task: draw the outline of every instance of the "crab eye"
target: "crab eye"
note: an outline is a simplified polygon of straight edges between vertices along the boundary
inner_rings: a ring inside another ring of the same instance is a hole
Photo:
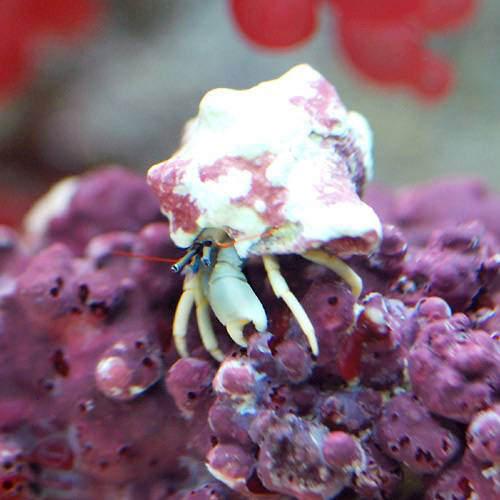
[[[216,250],[211,241],[210,241],[208,245],[204,246],[202,253],[201,260],[202,264],[206,267],[210,267],[214,261],[215,257],[215,252]]]

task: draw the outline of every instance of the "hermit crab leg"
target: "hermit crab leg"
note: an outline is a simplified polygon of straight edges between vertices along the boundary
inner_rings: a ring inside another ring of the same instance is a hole
[[[309,250],[302,254],[303,257],[315,263],[319,264],[328,268],[334,272],[344,280],[350,287],[355,300],[357,300],[361,294],[362,290],[362,280],[358,274],[349,266],[343,261],[337,257],[330,255],[323,251],[319,250]]]
[[[217,361],[221,362],[224,358],[223,352],[219,349],[217,339],[215,334],[210,316],[210,309],[208,300],[203,291],[202,280],[202,274],[200,271],[193,288],[194,292],[194,298],[196,309],[197,324],[202,342],[205,348]]]
[[[187,348],[186,340],[189,318],[194,304],[195,296],[194,292],[196,285],[192,282],[198,279],[194,273],[188,273],[184,279],[183,292],[178,302],[174,316],[173,325],[173,338],[177,351],[181,357],[185,357],[189,356]]]
[[[173,336],[176,348],[179,354],[183,357],[189,356],[186,343],[186,337],[188,328],[188,324],[193,305],[196,305],[196,313],[197,323],[203,345],[208,352],[218,361],[222,361],[224,356],[218,345],[210,317],[210,311],[208,301],[203,292],[202,281],[202,272],[195,273],[189,272],[186,276],[184,282],[184,290],[178,303],[174,317],[173,326]]]
[[[278,298],[282,298],[294,316],[307,338],[313,354],[318,356],[319,350],[314,328],[306,312],[296,297],[290,290],[285,279],[281,273],[279,264],[276,258],[270,255],[263,255],[263,263],[270,283],[274,293]]]

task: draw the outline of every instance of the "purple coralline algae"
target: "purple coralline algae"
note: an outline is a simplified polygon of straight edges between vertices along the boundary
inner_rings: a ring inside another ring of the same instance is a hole
[[[347,284],[326,268],[291,255],[282,257],[281,270],[315,327],[320,353],[315,357],[295,320],[266,283],[260,260],[247,260],[247,278],[267,308],[268,331],[247,330],[247,349],[232,344],[221,324],[213,323],[225,359],[218,364],[202,346],[193,317],[187,328],[187,342],[191,356],[179,359],[172,342],[173,314],[183,287],[180,278],[164,263],[127,257],[126,253],[175,258],[181,253],[170,240],[168,222],[158,222],[158,206],[133,174],[114,167],[72,181],[72,203],[44,200],[43,216],[37,230],[33,211],[25,234],[0,227],[0,499],[86,499],[213,500],[248,498],[296,498],[300,500],[417,498],[444,499],[492,499],[500,497],[500,222],[490,211],[500,211],[500,198],[475,181],[453,181],[399,192],[370,188],[366,197],[383,220],[382,243],[374,254],[350,258],[348,262],[364,280],[364,293],[357,301]],[[100,190],[84,188],[86,182],[113,193],[98,212]],[[433,215],[427,207],[440,207]]]
[[[156,220],[161,221],[159,206],[154,196],[145,184],[142,177],[117,166],[111,166],[80,177],[69,177],[58,183],[43,197],[35,204],[25,219],[26,234],[32,246],[41,248],[55,242],[64,243],[76,254],[80,254],[92,237],[108,232],[121,230],[130,231],[138,231],[147,223]]]

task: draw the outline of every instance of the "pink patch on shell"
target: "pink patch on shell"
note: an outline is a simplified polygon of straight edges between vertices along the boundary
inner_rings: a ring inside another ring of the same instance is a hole
[[[168,162],[168,168],[164,162],[161,168],[157,168],[149,174],[148,181],[158,197],[162,209],[172,214],[170,222],[172,232],[182,229],[185,233],[194,233],[198,231],[196,221],[200,215],[200,212],[197,205],[189,194],[178,194],[174,192],[175,188],[181,184],[185,168],[189,164],[188,160],[177,160]]]
[[[283,187],[272,186],[266,175],[267,168],[276,157],[270,153],[266,153],[251,160],[241,157],[225,157],[217,160],[214,164],[201,167],[199,172],[200,178],[203,182],[210,181],[217,181],[219,177],[227,175],[231,169],[236,169],[240,171],[247,171],[251,173],[252,179],[251,188],[246,195],[234,198],[231,204],[234,206],[249,207],[254,207],[256,202],[261,201],[265,204],[265,209],[262,213],[257,211],[268,227],[277,227],[283,225],[286,221],[283,211],[287,196],[287,189]],[[231,236],[235,237],[237,235],[233,234]]]
[[[302,108],[313,118],[318,122],[329,129],[332,129],[340,123],[339,119],[332,117],[338,115],[332,108],[346,112],[335,89],[326,79],[322,78],[310,83],[311,87],[316,90],[316,94],[312,97],[307,98],[303,96],[294,96],[290,98],[290,102],[295,105]]]
[[[321,177],[320,181],[315,187],[317,194],[317,198],[324,206],[334,205],[340,202],[347,202],[352,203],[353,199],[353,186],[346,168],[341,162],[335,163],[335,158],[330,168],[323,168],[321,172]]]

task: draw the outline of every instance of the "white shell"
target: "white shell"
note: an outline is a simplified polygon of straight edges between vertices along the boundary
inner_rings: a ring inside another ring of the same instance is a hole
[[[370,252],[378,243],[381,233],[381,224],[375,212],[358,197],[365,183],[372,175],[372,134],[367,122],[360,114],[346,110],[332,85],[309,65],[298,65],[278,79],[262,83],[247,90],[216,89],[207,93],[201,102],[198,116],[190,121],[182,145],[172,158],[152,167],[148,173],[148,181],[159,197],[163,211],[171,221],[171,238],[180,247],[188,247],[203,228],[212,227],[224,229],[236,242],[235,247],[240,256],[269,254],[300,253],[313,248],[323,247],[339,255]]]

